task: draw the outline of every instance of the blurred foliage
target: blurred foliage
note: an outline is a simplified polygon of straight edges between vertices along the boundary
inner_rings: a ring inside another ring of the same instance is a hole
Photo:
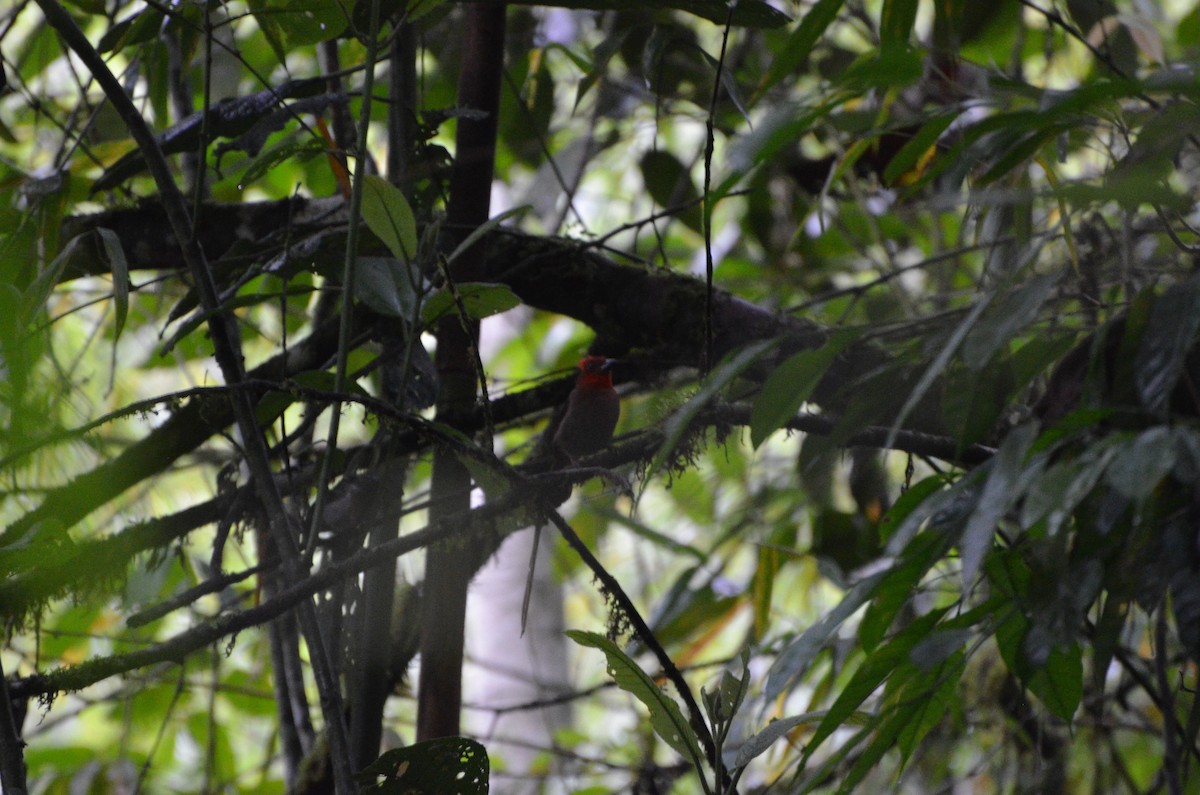
[[[633,355],[620,431],[660,430],[668,437],[629,471],[631,490],[607,482],[581,487],[570,524],[629,595],[695,695],[729,770],[717,775],[655,660],[570,549],[555,548],[577,668],[574,723],[544,750],[543,791],[800,792],[1200,791],[1196,662],[1200,653],[1200,288],[1195,272],[1200,220],[1200,8],[1193,3],[761,2],[586,1],[511,6],[494,187],[510,228],[595,242],[651,269],[702,276],[711,250],[715,286],[785,318],[805,318],[832,332],[823,348],[789,353],[763,374],[769,343],[716,363],[707,378]],[[43,673],[118,660],[261,601],[259,577],[221,579],[265,562],[256,510],[244,506],[241,442],[220,427],[68,523],[55,518],[74,485],[123,476],[105,468],[192,406],[190,429],[211,421],[219,374],[193,287],[174,261],[139,269],[114,232],[100,233],[95,270],[82,274],[62,230],[68,216],[142,206],[156,191],[148,175],[109,172],[135,148],[127,128],[30,2],[0,10],[0,432],[4,671],[14,688]],[[407,337],[352,341],[331,500],[375,467],[405,422],[424,423],[432,389],[423,330],[449,311],[486,319],[480,353],[492,399],[566,372],[592,340],[582,323],[525,306],[503,285],[439,288],[439,218],[446,196],[463,50],[461,6],[432,0],[381,2],[389,45],[403,27],[417,44],[409,138],[393,141],[385,79],[401,63],[379,64],[368,153],[330,137],[335,114],[360,119],[368,3],[74,3],[68,8],[163,140],[232,98],[259,97],[275,116],[252,136],[230,127],[224,149],[196,135],[172,157],[188,197],[237,204],[337,197],[340,168],[361,154],[382,174],[402,146],[408,172],[370,178],[364,223],[389,249],[356,261],[360,309],[402,321]],[[32,792],[283,792],[282,745],[268,636],[254,624],[179,656],[116,671],[85,688],[20,704]],[[284,223],[213,257],[250,368],[294,347],[334,316],[344,253],[304,236],[303,268],[279,254],[302,243]],[[257,415],[298,515],[309,521],[324,455],[334,363],[329,356],[265,393]],[[412,758],[422,787],[455,775],[454,746],[383,757],[373,770],[378,791],[399,791]],[[432,451],[423,446],[392,491],[403,501],[403,531],[422,527]],[[535,445],[545,405],[501,422],[496,450],[516,463]],[[817,386],[855,344],[886,352],[886,364],[825,394]],[[415,705],[402,666],[385,714],[390,746],[412,741]],[[321,75],[335,53],[343,84],[317,105],[268,91]],[[916,450],[902,421],[934,399],[941,456]],[[473,743],[459,762],[485,781],[488,759]],[[416,581],[419,565],[402,556],[397,580]],[[322,537],[319,563],[349,552]],[[404,631],[376,632],[401,650]]]

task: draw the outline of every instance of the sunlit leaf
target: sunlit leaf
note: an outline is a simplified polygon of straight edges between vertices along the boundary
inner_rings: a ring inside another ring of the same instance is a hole
[[[568,630],[566,635],[579,645],[602,650],[607,658],[609,673],[620,688],[635,696],[649,711],[651,724],[657,734],[686,759],[699,765],[702,755],[694,731],[683,715],[677,704],[615,644],[600,634],[576,630]]]
[[[417,250],[417,238],[416,223],[410,206],[402,191],[381,177],[367,174],[363,185],[362,216],[370,229],[387,247],[394,257],[403,262],[414,262]]]

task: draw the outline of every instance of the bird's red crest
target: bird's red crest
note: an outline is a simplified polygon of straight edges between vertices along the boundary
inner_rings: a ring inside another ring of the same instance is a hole
[[[590,355],[580,360],[578,364],[579,374],[579,385],[587,387],[612,388],[613,384],[611,368],[615,361],[604,356]]]

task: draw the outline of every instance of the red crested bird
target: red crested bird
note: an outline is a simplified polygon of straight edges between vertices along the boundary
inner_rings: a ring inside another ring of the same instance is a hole
[[[620,413],[620,399],[614,388],[611,370],[616,361],[603,356],[588,355],[579,361],[576,384],[569,396],[566,407],[551,438],[552,458],[556,465],[573,464],[577,459],[602,451],[611,441]],[[521,633],[523,636],[532,592],[535,562],[542,528],[540,524],[535,527],[531,548],[529,576],[526,582],[521,614]],[[556,508],[570,497],[571,487],[567,484],[560,490],[556,487],[547,501]]]
[[[603,356],[588,355],[579,361],[579,372],[576,384],[568,399],[566,410],[553,437],[553,447],[572,461],[603,450],[611,441],[620,413],[620,399],[614,388],[611,370],[616,361]]]

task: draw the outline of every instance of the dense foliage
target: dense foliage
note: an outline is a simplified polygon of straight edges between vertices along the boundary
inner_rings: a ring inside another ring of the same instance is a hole
[[[386,0],[180,3],[19,0],[0,12],[0,473],[0,610],[8,640],[0,653],[0,779],[33,792],[448,792],[508,792],[1200,792],[1200,704],[1195,697],[1200,638],[1200,214],[1200,7],[1190,3],[855,0],[701,2],[585,0],[542,5]],[[624,410],[612,448],[577,462],[553,455],[546,443],[584,352],[612,356]],[[452,603],[478,571],[462,649]]]

